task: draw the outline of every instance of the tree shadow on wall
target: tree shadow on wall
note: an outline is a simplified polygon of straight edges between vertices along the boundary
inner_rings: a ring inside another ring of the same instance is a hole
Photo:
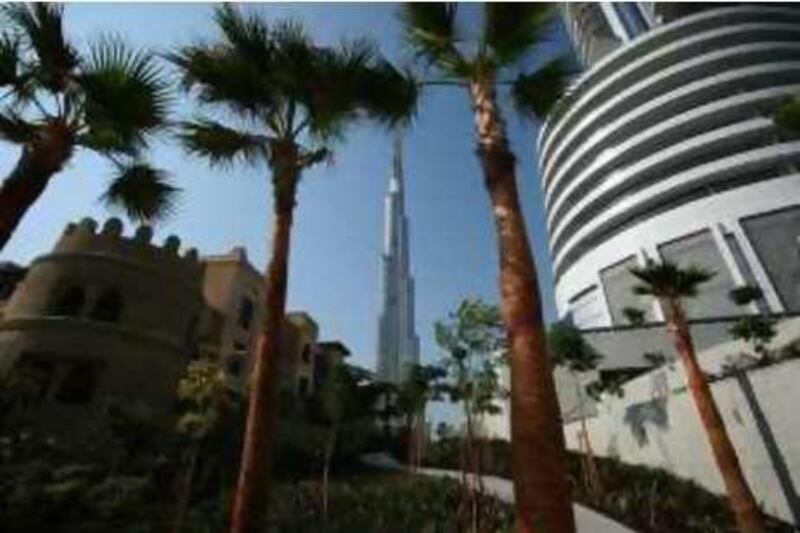
[[[649,446],[650,440],[647,431],[647,425],[651,424],[660,428],[665,429],[669,427],[669,419],[667,409],[668,387],[667,376],[665,372],[660,372],[653,375],[651,379],[653,396],[651,400],[630,405],[626,408],[623,422],[630,427],[631,432],[639,447]]]

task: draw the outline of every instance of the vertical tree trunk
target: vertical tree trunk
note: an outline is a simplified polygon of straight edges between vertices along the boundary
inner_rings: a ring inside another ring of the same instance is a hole
[[[268,508],[270,485],[270,475],[276,438],[278,387],[278,353],[281,329],[285,312],[291,227],[293,216],[295,193],[300,170],[291,164],[275,171],[275,211],[272,248],[272,255],[265,278],[265,319],[262,333],[259,339],[257,356],[250,380],[248,413],[238,479],[234,496],[230,533],[254,533],[264,529]]]
[[[325,447],[324,456],[322,488],[323,496],[323,530],[327,532],[328,526],[329,502],[329,481],[330,465],[335,447],[336,440],[338,432],[338,422],[335,422],[331,431]]]
[[[42,132],[42,138],[31,145],[23,146],[21,155],[16,165],[0,186],[0,251],[2,251],[28,210],[40,197],[53,175],[60,171],[73,152],[69,132],[64,130],[55,122]]]
[[[178,489],[178,502],[173,520],[172,533],[182,533],[184,521],[190,502],[194,475],[195,473],[197,460],[200,448],[200,440],[196,439],[191,444],[188,453],[187,464],[184,471],[181,476]]]
[[[765,531],[762,515],[744,476],[734,447],[730,439],[706,379],[698,362],[688,326],[679,302],[668,299],[664,304],[667,311],[667,328],[671,334],[685,369],[689,387],[697,410],[709,441],[713,455],[723,479],[736,520],[739,531],[743,533],[760,533]]]
[[[503,121],[496,103],[492,81],[477,80],[471,87],[478,140],[477,152],[482,166],[494,216],[499,247],[501,307],[507,332],[510,351],[512,459],[513,463],[517,533],[572,533],[575,528],[568,476],[563,430],[551,365],[546,353],[544,330],[535,268],[524,219],[519,202],[515,172],[515,159],[509,148]]]

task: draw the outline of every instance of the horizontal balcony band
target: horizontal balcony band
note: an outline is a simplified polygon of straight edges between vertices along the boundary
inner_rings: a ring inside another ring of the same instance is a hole
[[[570,130],[556,148],[549,162],[543,165],[544,186],[546,190],[573,166],[564,162],[564,154],[572,154],[575,147],[586,142],[593,137],[598,125],[607,123],[617,117],[628,114],[653,100],[687,85],[725,73],[752,66],[783,61],[800,61],[800,42],[794,41],[761,42],[738,45],[696,56],[691,59],[671,66],[627,88],[599,105]],[[559,172],[554,172],[554,168],[559,168]],[[800,35],[800,24],[797,29]]]
[[[756,179],[777,179],[768,175],[761,176],[758,171],[778,165],[800,162],[800,141],[793,141],[733,155],[701,166],[673,176],[628,197],[603,213],[603,217],[596,217],[581,228],[558,250],[554,250],[554,269],[556,280],[561,276],[568,266],[567,256],[572,256],[581,246],[591,241],[590,249],[609,239],[614,233],[608,231],[631,219],[635,218],[655,209],[660,204],[671,204],[685,196],[689,197],[688,192],[699,187],[723,184],[727,181],[734,181],[752,173]],[[589,250],[581,250],[572,262],[584,254]]]

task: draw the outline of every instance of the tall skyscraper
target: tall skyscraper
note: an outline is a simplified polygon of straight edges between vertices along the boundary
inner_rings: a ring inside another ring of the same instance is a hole
[[[419,362],[419,339],[415,332],[414,317],[414,283],[409,268],[408,223],[404,210],[403,172],[402,164],[401,141],[399,135],[395,142],[389,184],[389,189],[385,199],[384,232],[381,278],[381,309],[378,320],[377,371],[380,380],[395,383],[402,382],[410,366]]]

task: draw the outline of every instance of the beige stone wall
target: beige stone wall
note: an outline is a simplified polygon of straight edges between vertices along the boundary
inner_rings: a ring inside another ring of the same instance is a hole
[[[4,319],[0,325],[0,373],[18,365],[39,365],[47,368],[48,381],[39,402],[40,419],[68,424],[57,412],[81,407],[76,404],[66,405],[59,399],[76,365],[88,364],[92,367],[94,393],[89,404],[109,395],[142,399],[161,408],[173,406],[176,385],[193,353],[197,325],[203,305],[200,281],[200,268],[193,250],[182,256],[178,253],[179,241],[171,236],[162,247],[149,244],[151,229],[142,226],[133,237],[123,237],[119,220],[111,219],[99,233],[93,220],[86,219],[78,225],[69,225],[51,253],[34,260],[24,281],[19,285],[5,308]],[[118,317],[104,320],[97,315],[99,302],[111,290],[119,297]],[[79,290],[83,296],[67,313],[57,304],[67,290]]]
[[[263,323],[263,299],[262,276],[248,261],[246,254],[242,248],[235,248],[228,254],[203,258],[203,292],[207,307],[210,311],[203,334],[213,339],[208,345],[209,349],[227,370],[231,385],[238,390],[242,388],[252,368],[260,329]],[[252,306],[252,311],[249,321],[242,323],[243,306],[247,300]]]

